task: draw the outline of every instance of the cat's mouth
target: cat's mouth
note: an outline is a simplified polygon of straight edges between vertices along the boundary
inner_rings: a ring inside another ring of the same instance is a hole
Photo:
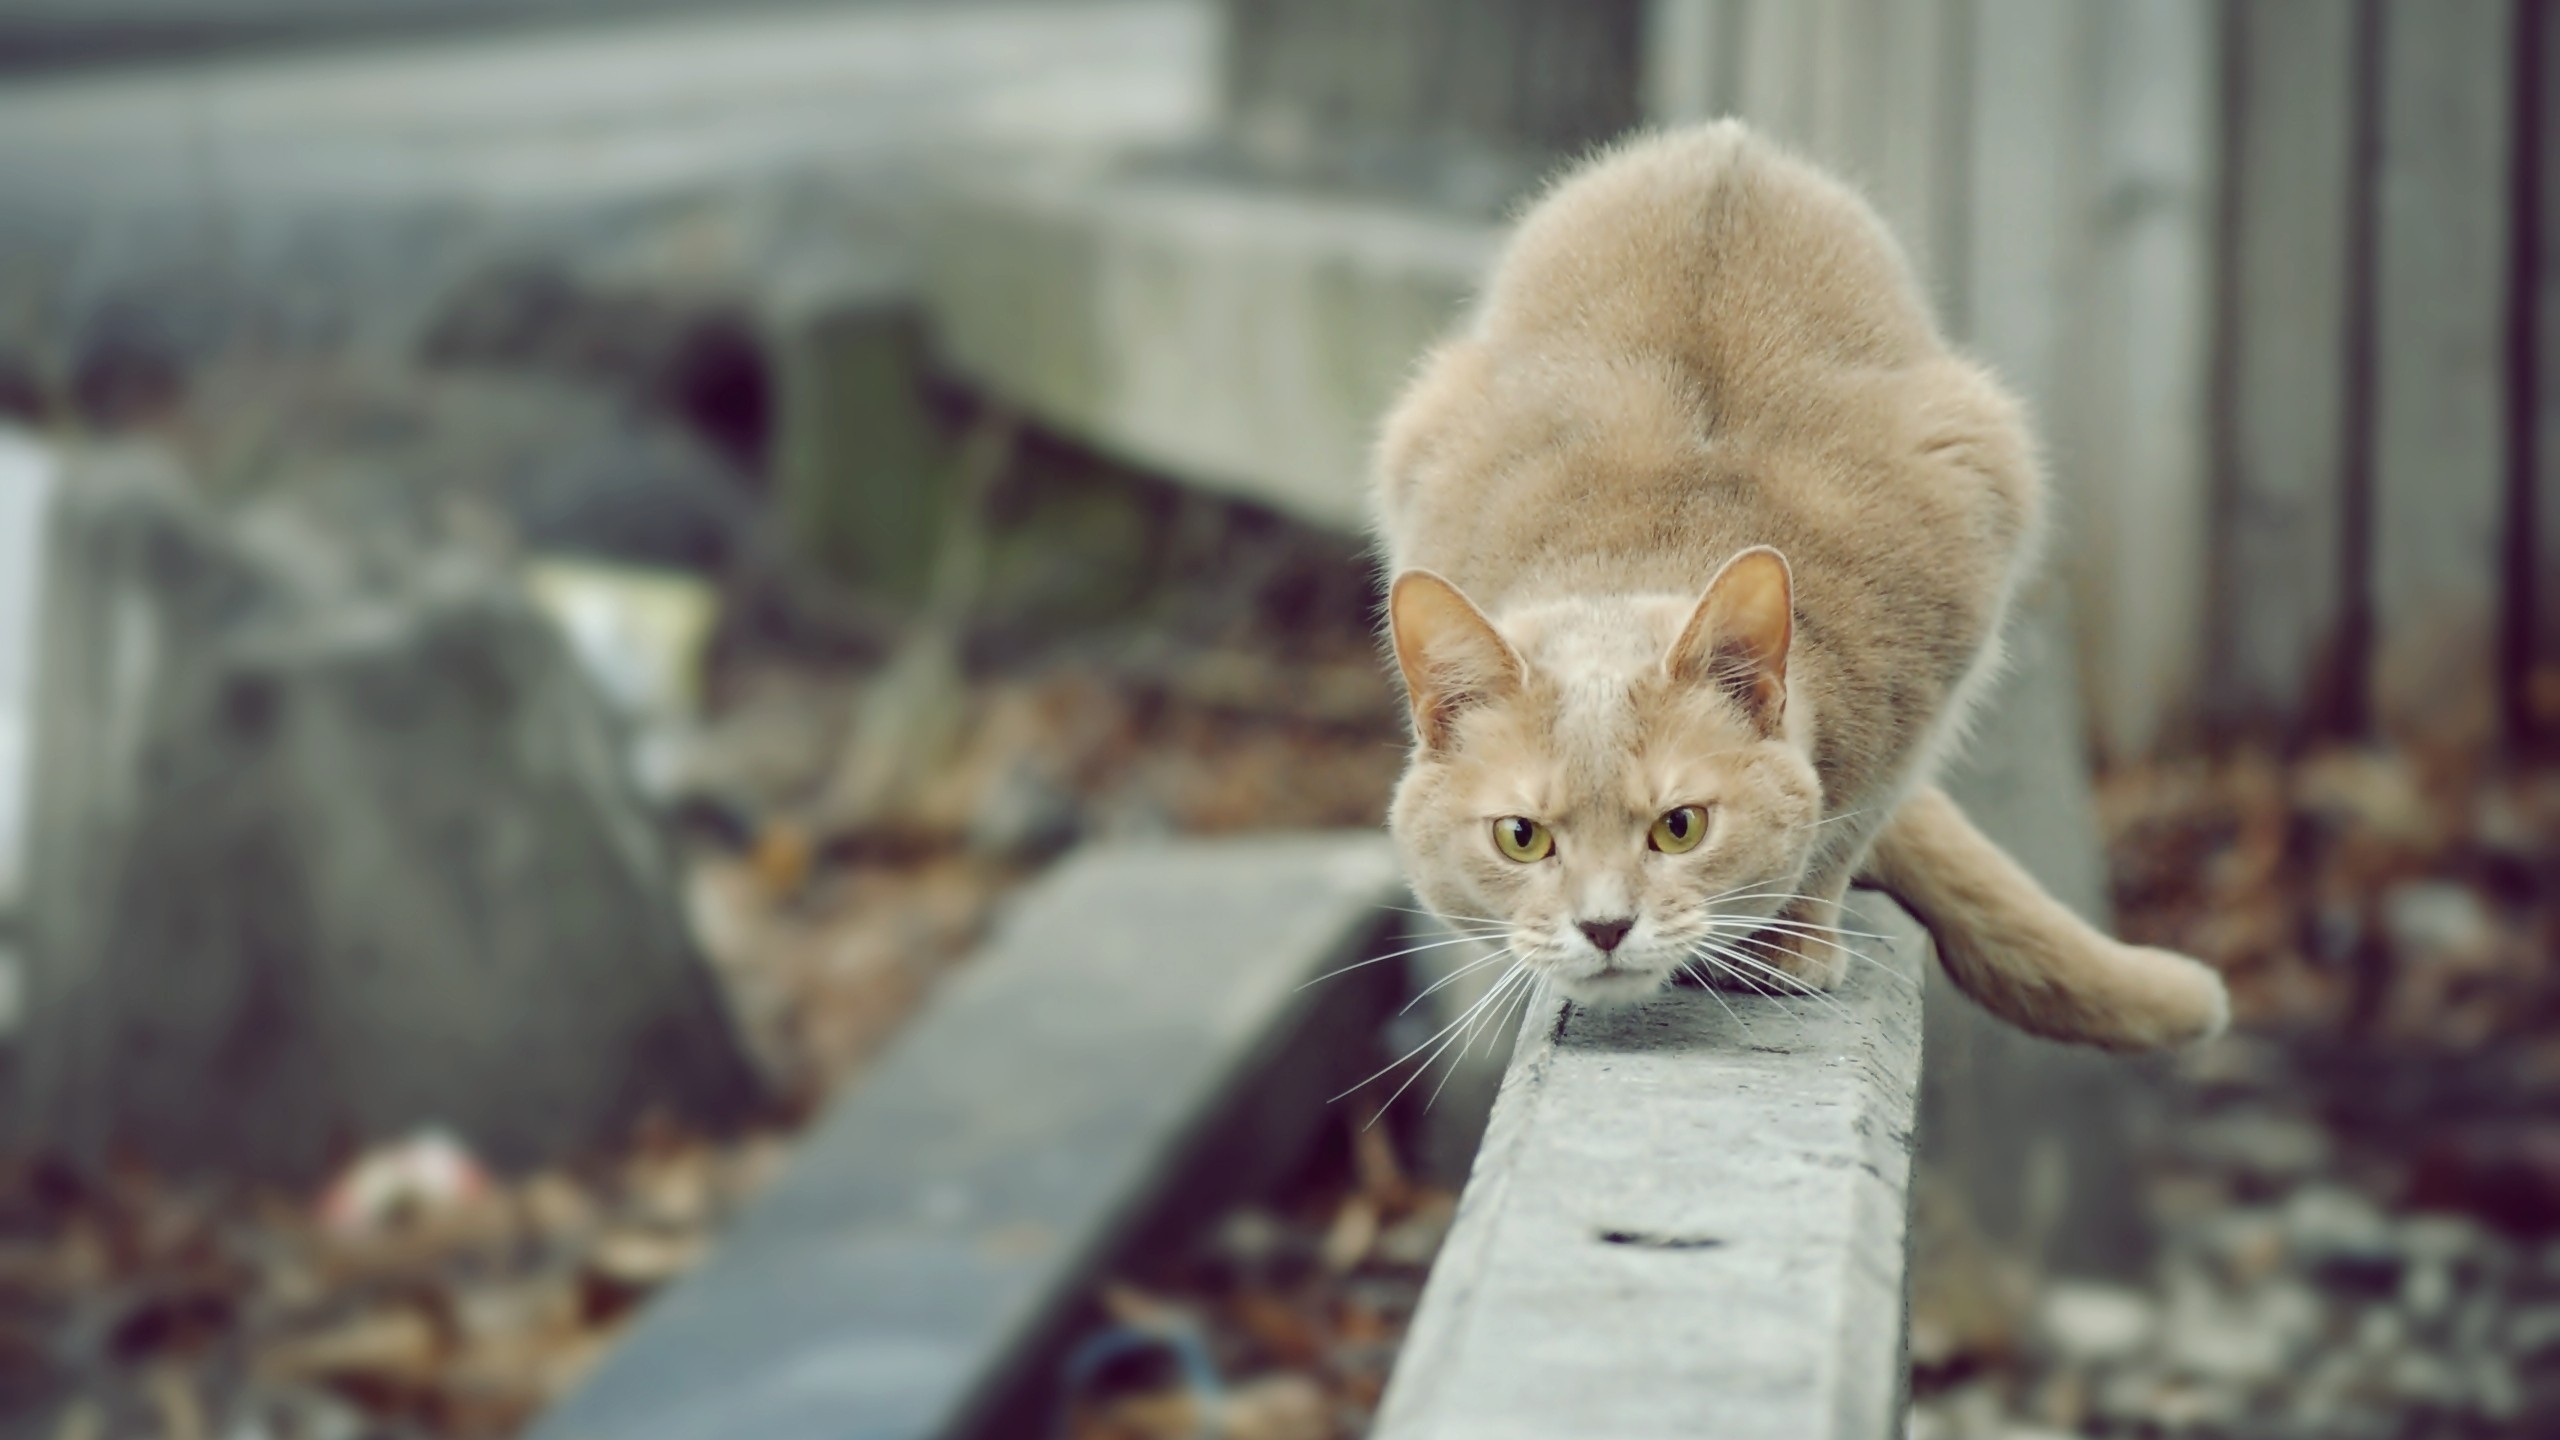
[[[1662,989],[1669,972],[1631,960],[1613,959],[1600,962],[1596,968],[1576,973],[1555,972],[1552,977],[1557,989],[1567,998],[1578,1004],[1603,1007],[1635,1003],[1656,994]]]

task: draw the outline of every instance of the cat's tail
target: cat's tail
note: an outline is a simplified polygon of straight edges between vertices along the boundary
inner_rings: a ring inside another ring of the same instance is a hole
[[[1976,827],[1942,790],[1929,785],[1905,798],[1880,836],[1868,860],[1867,877],[1902,903],[1930,931],[1942,963],[1954,984],[1994,1015],[2036,1035],[2118,1051],[2144,1051],[2180,1045],[2217,1035],[2227,1023],[2228,999],[2221,978],[2205,965],[2172,951],[2121,944],[2096,930],[2052,896]]]

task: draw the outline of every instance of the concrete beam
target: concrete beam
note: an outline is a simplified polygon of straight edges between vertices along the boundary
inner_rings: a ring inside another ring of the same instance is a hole
[[[588,1385],[540,1423],[534,1440],[918,1440],[1045,1435],[1059,1343],[1091,1276],[1139,1246],[1278,1180],[1333,1112],[1322,1101],[1360,1073],[1394,977],[1378,965],[1305,989],[1308,980],[1371,952],[1391,927],[1397,872],[1382,836],[1325,834],[1086,851],[1043,883],[802,1146],[789,1174],[744,1218],[705,1267],[656,1304]]]
[[[146,363],[184,378],[252,335],[262,358],[348,345],[406,348],[453,287],[487,270],[537,260],[628,284],[780,302],[806,284],[904,283],[909,267],[907,214],[918,178],[959,150],[1068,155],[1187,142],[1213,118],[1216,18],[1204,0],[1132,0],[690,5],[691,13],[626,14],[662,0],[507,0],[510,14],[566,2],[596,23],[401,37],[277,53],[232,51],[9,79],[0,102],[0,363],[73,400],[88,369]],[[360,7],[378,21],[396,11],[495,9],[479,0],[392,0]],[[208,15],[234,8],[171,0],[116,0],[120,7]],[[0,52],[32,24],[26,4],[0,4]],[[73,28],[104,28],[85,0],[49,5]]]
[[[1376,421],[1425,349],[1449,330],[1493,256],[1499,234],[1492,227],[1414,210],[1190,181],[1051,173],[989,177],[943,192],[930,208],[921,260],[929,316],[942,362],[1057,428],[1137,463],[1325,523],[1356,528],[1366,523],[1366,455]]]
[[[25,436],[0,428],[0,1038],[14,1036],[19,1023],[24,976],[20,936],[26,854],[29,839],[36,662],[42,638],[40,607],[44,576],[43,561],[55,467],[51,453]]]
[[[1685,988],[1637,1008],[1604,1013],[1560,1005],[1533,1019],[1521,1038],[1450,1237],[1433,1272],[1382,1409],[1379,1440],[1545,1440],[1564,1435],[1800,1440],[1897,1435],[1902,1431],[1907,1198],[1920,1075],[1920,963],[1927,947],[1916,926],[1889,902],[1861,895],[1850,925],[1891,938],[1863,942],[1847,983],[1827,998],[1760,998]]]

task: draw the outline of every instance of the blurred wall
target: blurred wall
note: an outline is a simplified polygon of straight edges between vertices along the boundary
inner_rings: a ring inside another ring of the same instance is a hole
[[[515,23],[624,18],[674,10],[717,11],[753,7],[868,4],[878,0],[0,0],[0,73],[163,58],[239,48],[389,39],[460,29],[481,30]]]
[[[2295,737],[2376,726],[2398,737],[2469,744],[2560,724],[2560,516],[2560,390],[2546,357],[2560,342],[2560,266],[2555,266],[2553,0],[2141,0],[2058,6],[2039,0],[1653,0],[1647,17],[1646,110],[1658,121],[1739,112],[1862,180],[1900,231],[1957,333],[2028,396],[2039,414],[2063,502],[2057,567],[2070,589],[2095,734],[2117,756],[2233,729]]]

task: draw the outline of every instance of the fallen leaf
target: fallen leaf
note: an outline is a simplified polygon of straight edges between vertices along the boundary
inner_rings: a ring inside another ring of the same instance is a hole
[[[1378,1236],[1380,1226],[1378,1205],[1365,1194],[1350,1196],[1343,1202],[1326,1234],[1320,1253],[1325,1266],[1336,1273],[1346,1273],[1357,1268],[1368,1255]]]
[[[413,1384],[431,1383],[444,1345],[430,1317],[410,1307],[375,1309],[319,1331],[268,1345],[257,1357],[256,1368],[265,1378],[290,1381],[334,1381],[374,1379]]]
[[[1313,1365],[1324,1352],[1323,1339],[1308,1316],[1270,1293],[1258,1290],[1247,1290],[1235,1296],[1230,1310],[1241,1327],[1273,1360],[1286,1367],[1299,1368]]]
[[[1336,1433],[1325,1392],[1315,1381],[1303,1375],[1281,1373],[1247,1382],[1231,1390],[1219,1412],[1218,1440],[1331,1440]]]
[[[588,1253],[587,1264],[596,1275],[620,1285],[641,1290],[653,1289],[692,1269],[706,1249],[706,1241],[699,1235],[671,1235],[652,1230],[625,1228],[605,1233]]]
[[[160,1420],[163,1440],[206,1440],[208,1428],[194,1383],[186,1373],[173,1367],[162,1367],[153,1371],[148,1386],[152,1406]]]

